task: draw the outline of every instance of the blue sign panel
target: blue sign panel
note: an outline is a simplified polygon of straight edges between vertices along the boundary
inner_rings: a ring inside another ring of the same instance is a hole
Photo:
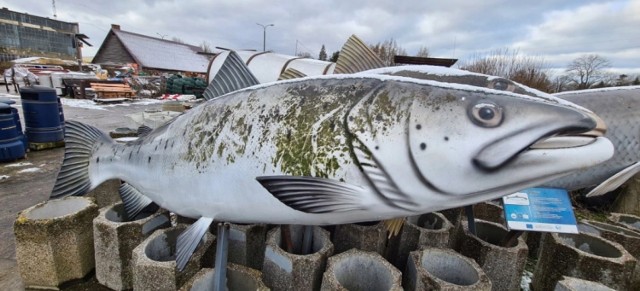
[[[542,231],[547,232],[570,233],[578,233],[577,224],[567,190],[552,188],[528,188],[507,196],[503,197],[503,203],[507,225],[510,230]]]

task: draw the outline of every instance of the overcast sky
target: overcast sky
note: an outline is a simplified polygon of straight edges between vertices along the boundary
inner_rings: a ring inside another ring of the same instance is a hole
[[[80,31],[89,36],[94,47],[82,50],[85,56],[94,55],[113,23],[121,25],[122,30],[169,39],[176,37],[190,44],[200,45],[204,40],[213,47],[217,46],[238,49],[262,49],[263,29],[255,23],[276,25],[267,29],[266,49],[285,54],[294,54],[297,46],[299,51],[306,51],[316,58],[321,46],[325,45],[328,53],[338,50],[351,34],[355,34],[371,45],[392,38],[410,54],[415,54],[421,46],[426,46],[433,57],[458,58],[462,61],[502,48],[517,49],[522,54],[542,57],[550,68],[563,68],[573,59],[583,54],[598,54],[609,59],[615,72],[640,74],[640,0],[607,1],[603,0],[577,0],[561,1],[547,0],[525,1],[489,0],[480,1],[470,0],[428,1],[337,0],[333,1],[307,0],[264,1],[244,0],[118,1],[55,0],[58,20],[80,23]],[[0,7],[41,16],[53,17],[51,1],[39,0],[0,0]]]

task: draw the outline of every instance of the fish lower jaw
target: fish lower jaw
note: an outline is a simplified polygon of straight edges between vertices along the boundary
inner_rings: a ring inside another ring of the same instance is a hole
[[[554,149],[571,148],[575,148],[589,145],[596,142],[597,137],[585,136],[558,136],[554,137],[551,137],[537,142],[529,147],[529,149]]]

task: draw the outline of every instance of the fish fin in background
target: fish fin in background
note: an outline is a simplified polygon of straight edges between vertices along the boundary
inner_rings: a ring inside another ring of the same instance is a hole
[[[138,215],[142,211],[154,202],[149,198],[140,193],[136,188],[127,183],[122,183],[119,188],[119,193],[124,205],[125,211],[129,219],[132,219]]]
[[[388,238],[390,238],[399,234],[404,224],[405,220],[405,218],[393,218],[395,219],[384,220],[383,223],[389,234],[388,233]]]
[[[380,59],[375,52],[374,52],[361,40],[357,36],[352,35],[343,46],[339,53],[334,72],[334,74],[347,74],[385,67],[384,63]]]
[[[594,197],[598,196],[603,195],[616,189],[619,187],[636,174],[640,172],[640,162],[636,162],[612,176],[600,184],[586,195],[586,197]]]
[[[278,81],[283,80],[295,79],[300,78],[306,77],[306,75],[298,70],[297,70],[293,68],[288,68],[278,77]]]
[[[260,176],[255,179],[276,198],[288,206],[296,210],[308,213],[323,213],[342,212],[367,209],[362,203],[364,200],[365,190],[361,187],[334,180],[322,178],[293,176]]]
[[[207,100],[210,100],[228,93],[259,84],[257,79],[251,72],[239,55],[233,51],[226,51],[216,56],[211,62],[209,68],[209,74],[215,74],[213,78],[209,78],[211,81],[203,93],[203,97]],[[218,70],[214,72],[210,70]]]
[[[367,152],[366,146],[355,139],[353,141],[353,148],[358,161],[366,177],[375,187],[387,204],[394,207],[404,209],[409,209],[417,204],[411,200],[411,198],[401,191],[382,166],[380,166],[373,156]]]
[[[89,165],[94,145],[101,142],[107,143],[113,143],[113,141],[107,134],[92,126],[75,121],[65,121],[65,152],[63,162],[60,170],[58,173],[50,198],[60,198],[73,195],[78,196],[84,195],[91,190],[91,183],[89,175]]]
[[[206,217],[202,217],[191,225],[183,232],[179,235],[177,239],[176,256],[176,265],[178,270],[182,271],[187,264],[190,258],[200,242],[205,233],[208,229],[210,225],[213,221],[213,218]]]
[[[137,133],[138,137],[143,137],[149,134],[149,133],[154,130],[148,126],[144,125],[142,125],[137,129]]]

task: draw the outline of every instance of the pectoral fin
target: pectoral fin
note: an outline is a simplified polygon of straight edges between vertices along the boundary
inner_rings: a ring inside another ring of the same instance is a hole
[[[586,197],[593,197],[602,195],[612,191],[616,189],[640,171],[640,162],[636,162],[612,176],[608,179],[603,182],[587,194]]]
[[[140,212],[153,203],[153,201],[149,198],[140,193],[136,188],[127,183],[122,183],[119,188],[119,193],[124,205],[125,211],[129,219],[134,219]]]
[[[353,185],[329,179],[310,177],[286,176],[262,176],[256,178],[258,182],[272,194],[276,198],[288,206],[296,210],[309,213],[323,213],[342,212],[365,209],[363,203],[366,192],[363,188]]]
[[[143,137],[149,134],[149,133],[154,130],[148,126],[144,125],[142,125],[137,129],[137,133],[138,137]]]
[[[202,217],[190,226],[183,232],[179,235],[177,240],[176,259],[176,265],[178,270],[182,271],[187,264],[190,258],[194,252],[202,238],[208,229],[210,225],[213,221],[213,218]]]

